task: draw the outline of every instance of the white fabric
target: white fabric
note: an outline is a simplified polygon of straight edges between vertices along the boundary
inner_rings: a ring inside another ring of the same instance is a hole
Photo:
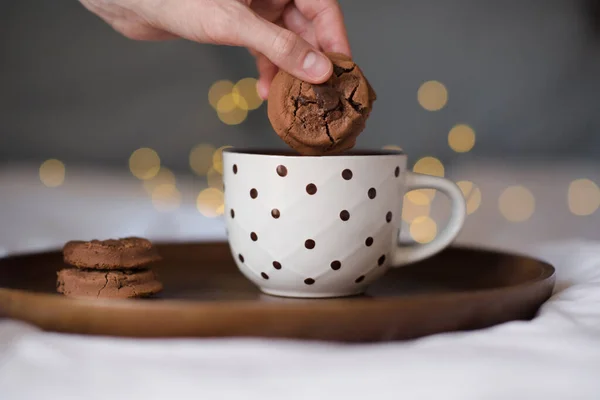
[[[47,333],[15,321],[0,321],[0,400],[36,399],[226,399],[403,399],[600,399],[600,242],[573,240],[551,243],[531,251],[557,266],[557,290],[533,321],[512,322],[476,332],[440,334],[409,342],[362,345],[345,345],[288,341],[245,339],[136,340]],[[220,225],[197,217],[186,207],[169,217],[144,218],[144,204],[136,204],[122,186],[118,188],[123,197],[118,204],[97,200],[93,208],[108,215],[95,231],[85,225],[94,221],[73,193],[92,200],[109,189],[106,184],[96,193],[82,184],[62,198],[54,193],[41,202],[37,187],[12,187],[11,191],[0,190],[0,216],[18,226],[16,215],[28,215],[29,222],[20,233],[1,231],[0,244],[10,252],[53,246],[73,234],[138,233],[156,224],[159,219],[182,222],[182,231],[165,233],[183,239],[221,236]],[[27,214],[25,198],[47,205],[51,202],[63,204],[45,219],[33,206]],[[29,242],[29,247],[21,245],[28,232],[39,238]],[[125,227],[110,226],[126,216],[129,220]],[[204,230],[198,234],[192,227],[201,225]],[[72,216],[68,224],[61,222],[66,215]]]

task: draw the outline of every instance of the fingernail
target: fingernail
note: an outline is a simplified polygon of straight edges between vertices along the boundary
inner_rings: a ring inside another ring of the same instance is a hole
[[[315,52],[311,51],[306,56],[303,63],[303,68],[305,72],[313,78],[318,79],[324,77],[329,71],[331,67],[331,63],[325,56]]]
[[[261,81],[260,80],[257,84],[257,91],[259,95],[263,100],[267,100],[268,99],[268,95],[269,89],[267,84]]]

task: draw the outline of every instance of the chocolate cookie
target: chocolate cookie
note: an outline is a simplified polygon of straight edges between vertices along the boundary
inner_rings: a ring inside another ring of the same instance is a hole
[[[275,131],[288,145],[303,155],[322,155],[339,153],[354,147],[356,139],[363,130],[377,95],[374,91],[358,66],[347,56],[336,53],[327,53],[334,65],[334,72],[327,82],[317,85],[304,82],[281,70],[276,75],[271,86],[268,102],[268,116]]]
[[[87,270],[75,268],[61,269],[57,274],[57,291],[69,297],[84,297],[124,299],[129,298],[146,297],[161,291],[163,286],[153,271],[149,270],[123,271],[109,271]]]
[[[80,268],[101,269],[117,269],[140,268],[152,262],[160,260],[158,253],[152,245],[150,241],[140,238],[131,237],[117,240],[112,239],[103,241],[93,240],[89,242],[75,241],[68,242],[63,249],[63,256],[66,263]]]

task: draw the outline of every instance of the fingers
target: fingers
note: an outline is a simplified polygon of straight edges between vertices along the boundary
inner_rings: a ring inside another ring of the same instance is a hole
[[[259,79],[257,85],[257,89],[259,96],[263,99],[267,99],[271,83],[278,70],[277,66],[275,65],[265,56],[262,54],[258,53],[254,56],[256,57],[256,62],[259,75]]]
[[[264,19],[248,10],[249,14],[245,20],[237,24],[239,44],[253,49],[267,57],[273,64],[302,80],[315,84],[322,83],[328,79],[332,72],[332,65],[330,60],[322,53],[298,35]]]
[[[351,53],[344,21],[342,12],[337,0],[296,0],[295,3],[297,8],[304,16],[309,21],[313,24],[317,39],[322,49],[327,52],[336,52],[345,54],[351,57]]]
[[[283,24],[292,31],[299,35],[314,47],[319,48],[319,44],[315,34],[315,30],[310,22],[297,8],[293,3],[290,3],[283,12],[282,16]]]

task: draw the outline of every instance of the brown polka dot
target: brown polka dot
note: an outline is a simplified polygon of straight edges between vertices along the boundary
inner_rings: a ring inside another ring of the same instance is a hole
[[[305,241],[305,247],[308,249],[314,249],[315,245],[315,241],[311,239],[309,239]]]
[[[287,168],[283,165],[279,165],[276,167],[276,171],[279,176],[284,177],[287,175]]]
[[[340,219],[343,221],[348,221],[350,217],[350,213],[346,210],[342,210],[340,213]]]
[[[273,218],[278,219],[280,216],[280,211],[277,209],[272,209],[271,214]]]
[[[370,199],[374,199],[376,196],[376,189],[374,188],[370,188],[368,191],[368,196]]]
[[[253,187],[250,191],[250,194],[251,198],[256,199],[258,195],[258,191],[254,188]]]
[[[256,233],[255,232],[251,232],[250,236],[252,241],[257,241],[258,239],[258,237]]]
[[[238,259],[241,260],[239,261],[243,263],[244,262],[244,258],[242,254],[238,254]]]
[[[378,260],[378,265],[380,266],[384,264],[386,257],[385,255],[381,255],[381,256]]]
[[[395,177],[398,177],[400,172],[400,168],[398,165],[395,169],[394,173]]]
[[[308,285],[311,285],[315,283],[315,280],[311,278],[308,278],[304,280],[304,283]]]
[[[343,179],[348,180],[352,179],[353,175],[352,171],[349,169],[345,169],[342,171],[342,175]]]
[[[231,218],[235,218],[235,214],[234,209],[231,209],[230,212]]]
[[[277,261],[273,261],[273,263],[272,264],[275,269],[280,270],[282,268],[281,264]]]
[[[233,168],[233,173],[236,174],[237,174],[238,170],[238,168],[236,164],[234,164],[232,170]]]
[[[370,247],[373,243],[373,239],[372,237],[368,237],[365,241],[366,246]]]
[[[262,278],[265,278],[263,279],[268,280],[269,278],[269,277],[266,273],[262,272],[261,273]]]
[[[332,262],[331,263],[330,265],[333,270],[339,270],[341,267],[341,262],[337,260],[336,260]]]
[[[306,191],[309,195],[313,195],[317,192],[317,188],[315,184],[311,183],[306,186]]]
[[[393,215],[391,211],[388,211],[386,214],[386,222],[388,223],[392,221],[392,219]]]
[[[359,283],[363,281],[365,277],[366,276],[362,275],[358,277],[355,281],[355,283]]]

